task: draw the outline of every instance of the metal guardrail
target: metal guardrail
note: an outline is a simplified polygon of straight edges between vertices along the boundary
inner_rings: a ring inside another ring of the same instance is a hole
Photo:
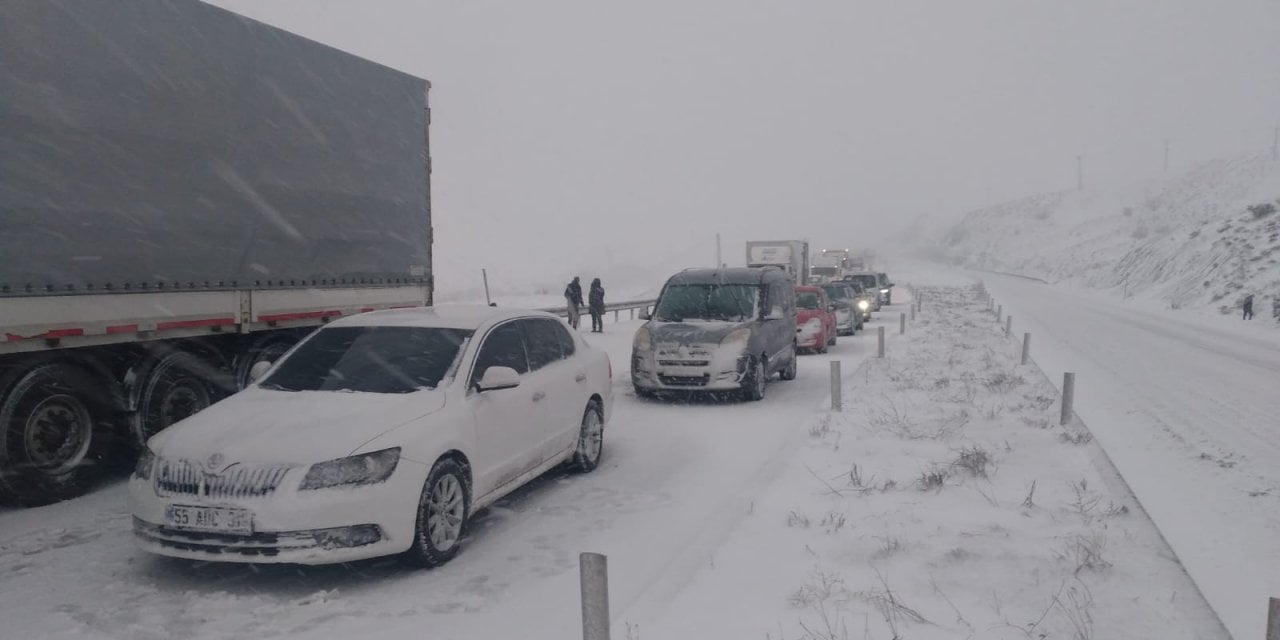
[[[619,321],[621,311],[629,311],[629,315],[631,319],[635,319],[637,309],[648,310],[656,303],[656,299],[647,299],[643,300],[636,300],[612,303],[606,303],[605,308],[606,313],[613,313],[615,322]],[[567,317],[567,305],[560,305],[553,307],[543,307],[538,310],[556,314],[562,317]],[[583,305],[581,312],[582,315],[589,315],[587,312],[587,305]]]

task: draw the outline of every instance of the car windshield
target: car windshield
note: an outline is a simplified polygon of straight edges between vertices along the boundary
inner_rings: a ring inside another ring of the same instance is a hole
[[[819,299],[817,294],[813,292],[798,292],[796,299],[796,304],[799,309],[808,309],[812,310],[821,308]]]
[[[840,286],[827,286],[822,287],[830,299],[837,300],[844,300],[848,298],[848,291],[846,287]]]
[[[407,393],[426,388],[435,388],[450,370],[462,347],[471,334],[471,330],[439,328],[365,326],[361,327],[334,327],[323,329],[301,344],[259,385],[263,388],[286,391],[353,391],[379,393]]]
[[[860,274],[858,275],[849,276],[849,280],[856,282],[861,285],[865,289],[876,288],[878,285],[876,276],[872,274]]]
[[[667,322],[679,322],[695,320],[740,322],[754,319],[759,315],[758,304],[760,289],[758,285],[742,284],[682,284],[667,286],[657,304],[654,316],[657,320]]]

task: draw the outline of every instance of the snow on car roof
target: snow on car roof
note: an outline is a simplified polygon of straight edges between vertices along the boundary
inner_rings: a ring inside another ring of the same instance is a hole
[[[396,326],[438,328],[476,329],[482,325],[510,318],[536,316],[555,318],[552,314],[531,309],[499,308],[480,305],[449,305],[445,306],[421,307],[374,311],[344,318],[333,322],[328,326]]]

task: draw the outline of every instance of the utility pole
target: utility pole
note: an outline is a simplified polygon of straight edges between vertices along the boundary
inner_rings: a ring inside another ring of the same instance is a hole
[[[1170,143],[1168,139],[1165,139],[1164,144],[1164,153],[1163,172],[1167,175],[1169,167],[1170,147]]]
[[[482,268],[482,276],[484,287],[486,299],[486,304],[492,306],[487,278],[487,269]]]
[[[1280,126],[1276,126],[1273,130],[1272,161],[1280,159]]]
[[[1084,186],[1083,175],[1083,156],[1078,154],[1077,159],[1077,190],[1083,190]]]
[[[723,264],[722,260],[721,245],[721,240],[720,235],[718,232],[716,235],[716,255],[715,268],[719,269]]]

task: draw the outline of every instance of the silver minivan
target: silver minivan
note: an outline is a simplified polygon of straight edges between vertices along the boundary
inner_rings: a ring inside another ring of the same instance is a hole
[[[772,267],[749,268],[687,269],[668,278],[651,312],[641,316],[648,321],[636,331],[630,367],[636,395],[646,398],[664,392],[689,391],[737,391],[747,400],[761,400],[765,394],[765,383],[775,372],[783,380],[795,379],[797,369],[795,283],[785,271]]]

